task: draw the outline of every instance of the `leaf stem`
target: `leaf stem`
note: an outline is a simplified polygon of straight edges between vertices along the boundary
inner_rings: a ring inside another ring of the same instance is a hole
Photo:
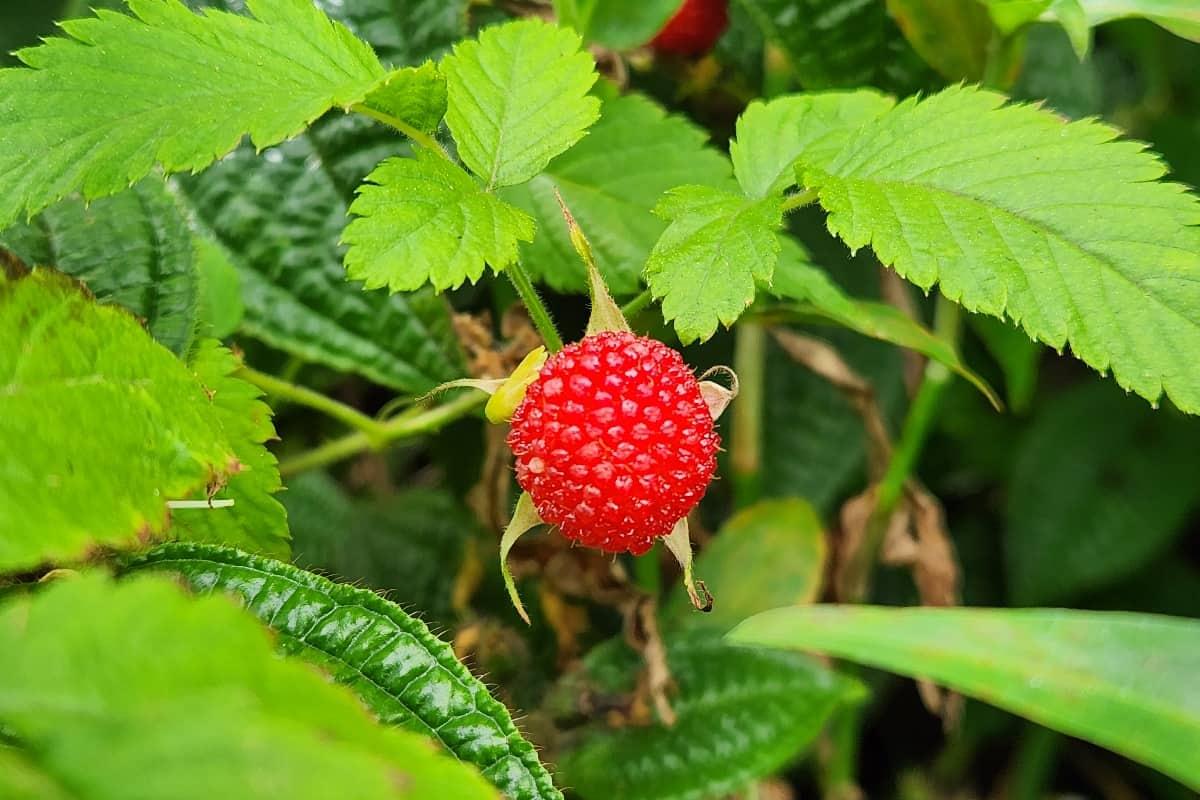
[[[556,352],[562,349],[563,343],[548,310],[538,294],[523,264],[518,261],[506,267],[505,273],[520,296],[534,324],[550,352]]]
[[[735,506],[741,508],[751,505],[760,497],[762,490],[762,430],[767,342],[767,333],[764,326],[745,320],[736,328],[734,367],[738,377],[739,395],[733,406],[732,437],[730,456]]]
[[[782,207],[782,212],[787,213],[810,204],[818,199],[818,192],[814,189],[810,189],[792,194],[785,197]]]
[[[651,288],[646,288],[639,294],[621,307],[621,311],[624,316],[628,318],[638,313],[648,306],[653,302],[653,296]]]
[[[410,125],[397,117],[377,110],[362,103],[352,105],[351,110],[374,119],[396,129],[414,142],[450,161],[450,155],[440,143],[432,136]]]
[[[379,449],[398,440],[435,432],[450,423],[475,411],[486,402],[487,396],[478,392],[470,392],[446,404],[418,413],[407,413],[378,424],[379,436],[374,439],[361,431],[336,439],[295,457],[282,461],[279,466],[280,474],[285,477],[332,464],[366,450]]]
[[[265,391],[268,395],[316,410],[353,428],[372,439],[380,439],[382,426],[377,420],[351,407],[314,390],[262,372],[243,365],[237,372],[237,376]]]

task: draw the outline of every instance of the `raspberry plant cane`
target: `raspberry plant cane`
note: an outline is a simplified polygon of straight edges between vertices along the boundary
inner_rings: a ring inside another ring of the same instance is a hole
[[[592,310],[584,338],[550,355],[542,346],[531,352],[506,380],[457,380],[442,388],[466,386],[491,393],[485,412],[490,422],[511,422],[508,443],[515,456],[517,480],[523,490],[500,544],[501,571],[513,605],[527,624],[529,620],[507,565],[507,554],[522,535],[540,524],[550,525],[572,541],[607,552],[643,555],[661,538],[680,564],[689,598],[697,609],[710,610],[713,601],[702,581],[694,579],[687,514],[698,505],[714,475],[720,442],[714,423],[737,393],[737,376],[727,367],[717,367],[697,379],[676,351],[655,340],[635,335],[601,278],[585,236],[564,205],[572,242],[586,265]],[[711,374],[725,375],[729,388],[707,379]]]

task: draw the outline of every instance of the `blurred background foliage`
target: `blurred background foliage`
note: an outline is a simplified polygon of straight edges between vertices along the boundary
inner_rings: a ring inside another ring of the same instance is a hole
[[[495,434],[475,420],[460,421],[436,436],[318,470],[289,469],[289,458],[341,433],[333,422],[309,410],[275,401],[296,563],[377,590],[429,620],[505,701],[528,713],[523,724],[580,797],[808,797],[835,784],[855,758],[861,795],[872,798],[1191,797],[1189,790],[1124,759],[973,701],[946,723],[927,710],[914,682],[872,671],[837,676],[796,657],[732,655],[716,636],[749,613],[786,603],[827,599],[836,593],[833,562],[846,502],[865,487],[868,448],[861,418],[845,393],[792,358],[774,337],[762,340],[761,447],[748,482],[728,460],[696,519],[700,572],[717,596],[719,613],[704,619],[690,613],[663,554],[616,562],[640,592],[662,599],[658,619],[673,677],[673,729],[649,724],[656,694],[637,684],[641,661],[620,636],[641,606],[608,583],[614,565],[539,537],[517,559],[542,565],[543,579],[523,581],[536,615],[531,629],[519,624],[493,567],[496,534],[511,488]],[[942,504],[965,605],[1120,609],[1200,617],[1200,420],[1129,397],[1113,383],[993,320],[969,319],[963,346],[966,361],[1002,391],[1008,408],[999,415],[963,380],[952,384],[919,465],[921,481]],[[352,189],[376,161],[403,146],[371,124],[338,117],[260,160],[244,149],[198,177],[176,182],[189,214],[239,256],[235,271],[218,257],[206,286],[216,307],[245,311],[212,324],[246,352],[248,363],[326,392],[369,413],[461,372],[469,357],[440,300],[428,295],[365,295],[342,279],[337,239]],[[634,48],[613,75],[698,124],[723,149],[746,102],[791,91],[870,85],[902,95],[985,76],[990,23],[974,14],[953,32],[900,25],[913,3],[836,0],[733,0],[730,26],[711,55],[698,60],[658,59]],[[1044,103],[1066,117],[1103,116],[1162,154],[1177,181],[1200,185],[1200,47],[1143,20],[1121,20],[1098,28],[1089,55],[1080,61],[1062,27],[1036,23],[1003,56],[1003,75],[991,76],[1015,98]],[[317,0],[395,63],[412,63],[444,51],[472,27],[530,10],[534,3],[469,4],[462,0]],[[854,373],[868,381],[893,436],[908,404],[905,353],[843,329],[802,325],[792,329],[831,345]],[[807,211],[794,217],[793,232],[837,281],[861,298],[889,291],[870,252],[853,257],[824,231],[820,214]],[[507,283],[488,280],[450,295],[455,312],[469,315],[484,349],[525,332]],[[6,0],[0,6],[0,50],[9,51],[53,32],[53,23],[105,2]],[[871,601],[899,605],[922,601],[907,565],[878,570]],[[685,353],[695,366],[732,362],[743,325]],[[581,296],[548,295],[568,339],[580,335],[587,310]],[[636,318],[638,329],[673,342],[654,309]],[[931,322],[932,302],[905,289],[905,301]]]

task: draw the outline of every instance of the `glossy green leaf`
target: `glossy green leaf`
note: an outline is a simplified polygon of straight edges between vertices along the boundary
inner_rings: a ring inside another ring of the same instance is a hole
[[[385,63],[415,66],[448,50],[452,44],[468,34],[468,0],[353,0],[349,2],[334,0],[318,0],[320,7],[332,18],[343,24],[359,37],[368,42]],[[241,0],[220,0],[221,4],[237,3]],[[189,2],[207,2],[211,4],[214,0],[189,0]]]
[[[727,630],[754,613],[785,605],[811,603],[819,596],[828,553],[824,530],[811,505],[798,497],[763,501],[740,511],[728,520],[694,561],[694,573],[704,581],[715,599],[712,611],[707,614],[696,614],[682,586],[676,588],[663,614],[675,624]]]
[[[730,155],[738,182],[749,197],[758,198],[779,194],[796,184],[795,163],[800,154],[826,153],[836,154],[859,126],[885,112],[895,104],[893,99],[876,91],[864,89],[851,92],[814,93],[784,96],[767,102],[753,101],[737,120],[736,139],[730,144]]]
[[[250,800],[322,800],[343,795],[349,785],[363,800],[437,797],[482,798],[493,796],[485,782],[470,768],[438,754],[423,737],[377,725],[348,691],[333,685],[306,665],[278,658],[263,627],[223,598],[191,598],[170,581],[143,577],[119,584],[97,574],[60,581],[38,592],[0,605],[0,723],[16,742],[26,773],[16,775],[16,787],[36,781],[67,788],[75,800],[183,800],[234,797]],[[13,775],[0,769],[0,794],[12,798]]]
[[[485,29],[476,40],[456,44],[453,54],[442,59],[441,68],[448,81],[449,105],[446,121],[456,141],[460,159],[490,188],[523,183],[538,174],[551,160],[579,140],[598,116],[599,101],[587,94],[597,77],[592,56],[580,48],[580,39],[574,32],[531,18]]]
[[[351,688],[381,721],[429,735],[460,759],[472,763],[507,796],[519,800],[530,798],[561,798],[531,745],[522,738],[503,705],[457,660],[449,646],[432,635],[424,624],[373,592],[335,583],[289,565],[220,547],[176,544],[159,547],[129,562],[127,569],[162,571],[178,574],[196,590],[228,592],[241,596],[248,609],[276,632],[282,651],[326,668],[336,681]]]
[[[192,240],[183,212],[160,178],[152,177],[139,182],[126,192],[88,204],[75,197],[55,204],[27,223],[18,223],[0,232],[0,247],[10,250],[28,265],[53,267],[82,280],[99,300],[119,304],[146,320],[147,326],[156,339],[181,357],[187,353],[195,334],[199,285]]]
[[[1010,484],[1005,543],[1010,588],[1015,602],[1024,605],[1069,602],[1085,590],[1095,589],[1133,573],[1160,553],[1183,532],[1190,512],[1200,507],[1200,492],[1194,479],[1195,454],[1200,448],[1200,422],[1165,411],[1153,412],[1107,384],[1089,384],[1059,397],[1042,409],[1019,444]]]
[[[348,582],[386,592],[386,597],[405,608],[419,610],[426,620],[451,621],[451,594],[468,538],[478,527],[469,510],[447,492],[429,489],[411,489],[369,501],[351,496],[326,473],[311,471],[292,477],[282,498],[290,516],[295,564]]]
[[[1200,202],[1177,185],[1158,181],[1166,168],[1138,142],[1117,141],[1117,130],[1091,119],[1072,123],[1031,106],[1007,105],[1002,95],[966,87],[953,87],[924,100],[907,100],[863,127],[837,158],[801,158],[803,185],[818,190],[821,204],[830,212],[828,226],[854,249],[870,245],[880,260],[925,290],[937,283],[944,295],[970,310],[1016,319],[1031,336],[1058,349],[1068,343],[1077,357],[1101,372],[1111,370],[1118,384],[1154,402],[1165,392],[1182,410],[1200,414],[1200,373],[1192,367],[1200,351]]]
[[[245,307],[241,330],[297,357],[360,375],[402,392],[419,393],[461,374],[461,355],[452,334],[446,303],[427,290],[404,295],[362,291],[361,286],[347,281],[338,240],[346,223],[350,192],[380,159],[396,153],[400,139],[381,125],[348,117],[323,122],[303,136],[258,155],[247,145],[198,176],[176,179],[201,229],[222,247],[239,271]]]
[[[811,745],[835,709],[862,696],[861,686],[803,658],[762,650],[731,647],[709,635],[692,635],[667,641],[667,657],[677,689],[670,699],[678,720],[672,728],[657,724],[610,729],[595,723],[577,747],[562,754],[558,769],[563,781],[585,800],[680,800],[684,798],[721,797],[778,770]],[[556,693],[568,695],[596,685],[606,693],[632,691],[642,661],[621,642],[596,648],[585,661],[580,673],[568,675]]]
[[[681,0],[554,0],[554,5],[560,24],[571,26],[588,42],[597,42],[611,49],[626,50],[647,44],[664,26],[681,4]]]
[[[447,97],[446,81],[432,62],[427,62],[419,67],[408,67],[393,71],[386,79],[365,98],[363,105],[422,132],[430,133],[436,131],[446,113]]]
[[[266,447],[266,442],[276,438],[270,408],[260,399],[263,393],[255,386],[233,376],[241,364],[239,358],[212,339],[199,344],[190,366],[206,397],[210,400],[213,414],[231,445],[239,466],[218,489],[211,485],[191,495],[192,499],[234,500],[234,506],[227,508],[179,508],[172,511],[170,535],[177,539],[233,545],[247,550],[286,558],[290,553],[290,539],[286,511],[275,496],[282,488],[276,458]]]
[[[1200,693],[1195,692],[1195,676],[1200,673],[1200,621],[1150,615],[1060,610],[953,609],[814,606],[775,609],[750,618],[727,636],[732,642],[818,652],[937,682],[1033,720],[1047,727],[1100,744],[1175,777],[1197,790],[1200,784]]]
[[[186,498],[210,485],[220,486],[240,468],[234,437],[224,430],[221,413],[187,366],[151,338],[128,311],[94,303],[72,279],[47,269],[16,280],[0,278],[0,340],[13,345],[0,348],[0,452],[21,455],[0,460],[0,571],[26,570],[47,562],[80,559],[99,546],[128,547],[163,535],[168,523],[166,501]]]
[[[918,352],[945,365],[966,379],[988,398],[994,407],[1000,408],[1000,402],[994,391],[981,377],[966,366],[953,345],[939,337],[895,307],[886,303],[857,300],[845,294],[831,279],[828,274],[813,265],[794,240],[784,238],[772,290],[780,296],[801,302],[796,310],[802,313],[825,318],[864,335]]]
[[[68,38],[53,38],[18,55],[27,67],[0,71],[0,228],[24,213],[35,213],[76,190],[89,200],[121,191],[159,165],[168,172],[197,171],[234,149],[245,134],[261,149],[292,137],[332,107],[348,108],[363,99],[385,73],[371,48],[306,0],[248,0],[252,17],[211,10],[200,16],[175,0],[129,0],[130,16],[101,10],[96,17],[63,23]],[[97,103],[95,91],[104,86],[104,101]]]
[[[1086,25],[1094,27],[1113,20],[1134,17],[1145,18],[1182,37],[1200,41],[1200,8],[1191,0],[983,0],[1000,29],[1010,32],[1038,18],[1057,20],[1065,25],[1075,25],[1075,14],[1081,12]]]
[[[977,82],[984,78],[989,56],[994,50],[994,27],[986,8],[981,3],[958,0],[886,0],[887,10],[918,54],[947,79]]]
[[[225,338],[237,330],[245,314],[245,307],[242,296],[240,275],[222,247],[204,237],[196,236],[193,241],[194,256],[200,283],[200,291],[197,310],[197,334],[208,337]]]
[[[670,223],[652,251],[644,272],[654,296],[661,299],[664,318],[672,323],[684,343],[710,338],[721,323],[729,327],[754,300],[757,282],[769,283],[781,245],[776,232],[782,223],[781,200],[774,198],[751,200],[734,193],[709,187],[691,185],[674,188],[660,202],[654,212]]]
[[[588,237],[609,289],[618,296],[634,294],[640,285],[640,271],[667,224],[651,212],[665,191],[685,183],[728,186],[730,171],[728,160],[707,145],[708,134],[679,115],[667,115],[662,108],[642,95],[630,94],[605,100],[599,120],[580,142],[554,160],[528,183],[503,190],[501,196],[528,212],[538,223],[533,243],[522,247],[522,261],[536,278],[560,291],[585,292],[585,268],[572,246],[555,193],[557,190]]]
[[[884,3],[859,0],[733,0],[753,21],[767,41],[783,51],[802,88],[809,91],[874,85],[892,91],[913,91],[927,84],[927,68],[912,50],[888,15]]]
[[[349,211],[356,217],[347,227],[341,239],[349,246],[345,261],[349,277],[363,282],[366,289],[386,287],[392,292],[417,290],[429,282],[438,291],[479,280],[488,264],[498,272],[518,260],[518,242],[533,240],[535,225],[529,216],[485,190],[476,178],[441,155],[418,149],[415,158],[389,158],[370,174]]]

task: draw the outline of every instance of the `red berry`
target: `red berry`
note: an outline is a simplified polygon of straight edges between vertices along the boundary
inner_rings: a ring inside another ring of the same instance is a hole
[[[658,51],[684,56],[694,56],[703,54],[711,50],[728,25],[727,0],[685,0],[680,8],[650,43],[651,47]]]
[[[642,554],[698,504],[713,476],[720,441],[696,378],[678,353],[658,341],[621,332],[604,332],[586,337],[550,357],[514,414],[507,442],[515,455],[517,479],[544,521],[559,528],[567,538],[604,551]]]

